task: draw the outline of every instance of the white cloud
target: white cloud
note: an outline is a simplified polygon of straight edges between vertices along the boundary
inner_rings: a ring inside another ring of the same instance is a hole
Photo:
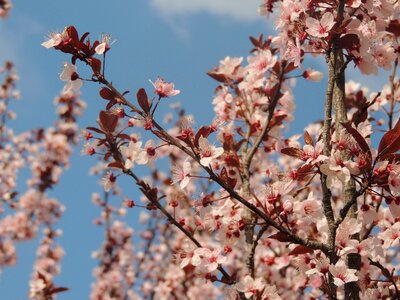
[[[173,16],[174,15],[186,15],[206,12],[217,16],[228,16],[240,21],[250,21],[263,20],[258,14],[258,8],[262,1],[260,0],[150,0],[152,6],[165,15]]]

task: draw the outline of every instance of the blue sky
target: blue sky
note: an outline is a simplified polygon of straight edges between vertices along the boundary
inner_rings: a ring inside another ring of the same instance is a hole
[[[19,117],[12,125],[17,132],[32,128],[51,125],[55,118],[53,100],[62,88],[63,84],[58,78],[62,65],[69,58],[60,53],[39,46],[48,32],[74,24],[80,33],[90,31],[94,39],[104,32],[110,33],[116,41],[107,57],[107,76],[122,90],[131,90],[133,94],[140,87],[152,90],[147,79],[155,79],[159,75],[174,83],[182,91],[178,98],[188,113],[193,113],[198,125],[212,120],[212,97],[216,83],[205,74],[226,56],[246,56],[250,47],[247,36],[262,33],[266,35],[273,34],[273,23],[257,16],[257,7],[263,1],[255,0],[158,0],[80,1],[76,0],[64,1],[43,0],[39,1],[15,1],[13,10],[9,19],[0,23],[0,60],[11,59],[15,61],[21,79],[19,85],[24,99],[13,105]],[[93,278],[91,272],[96,262],[90,258],[91,252],[100,246],[104,233],[92,224],[92,220],[99,215],[99,210],[91,204],[91,192],[100,190],[96,179],[86,174],[96,160],[80,156],[80,148],[75,150],[70,169],[63,176],[61,182],[52,194],[62,201],[67,209],[60,224],[65,234],[60,240],[67,254],[63,261],[62,274],[56,279],[56,283],[71,288],[70,292],[60,295],[58,299],[87,299]],[[0,278],[0,293],[2,299],[24,299],[28,290],[28,284],[37,241],[20,244],[18,265],[4,270]],[[325,81],[321,84],[299,81],[295,89],[297,108],[296,119],[287,134],[302,132],[302,128],[309,122],[321,118],[324,95]],[[93,125],[104,102],[99,98],[96,85],[84,84],[82,98],[89,104],[84,116],[79,122],[82,128]],[[367,77],[364,82],[373,90],[379,88],[383,81],[382,77]],[[311,60],[306,65],[325,71],[322,60]],[[137,212],[131,210],[125,219],[134,220]],[[168,110],[166,104],[160,111],[160,115]],[[129,196],[133,198],[140,196],[136,191]],[[352,71],[352,78],[358,78],[357,73]],[[129,221],[134,227],[135,221]]]

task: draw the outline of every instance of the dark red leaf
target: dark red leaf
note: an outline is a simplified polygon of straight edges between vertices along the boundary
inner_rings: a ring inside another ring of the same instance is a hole
[[[382,138],[378,148],[378,157],[382,157],[382,156],[387,154],[396,153],[400,148],[400,120],[398,120],[395,126],[392,130],[387,131]]]
[[[314,142],[312,138],[308,132],[309,131],[305,130],[304,135],[304,140],[307,145],[309,145],[314,146]]]
[[[255,47],[259,47],[260,45],[259,40],[254,37],[250,36],[249,38],[251,42]]]
[[[343,36],[338,40],[338,47],[344,49],[354,49],[358,47],[360,45],[360,41],[358,35],[354,34],[347,34]]]
[[[102,98],[106,100],[113,100],[115,97],[114,93],[109,89],[105,87],[101,89],[99,93]]]
[[[105,134],[105,132],[97,128],[93,127],[88,127],[85,129],[96,132],[100,134]]]
[[[143,111],[147,113],[150,111],[150,107],[147,94],[145,90],[142,88],[140,88],[137,93],[137,98],[139,106],[143,109]]]
[[[395,20],[391,20],[389,24],[386,28],[386,31],[393,33],[396,37],[400,36],[400,21],[397,19],[393,19]]]
[[[310,248],[302,245],[300,245],[296,247],[287,255],[300,255],[309,253],[313,253],[313,249]]]
[[[93,71],[94,75],[97,75],[101,73],[101,61],[99,59],[95,58],[91,57],[93,58],[89,58],[88,61]]]
[[[69,26],[67,29],[68,37],[72,39],[73,44],[77,44],[79,42],[79,38],[78,33],[75,27],[73,26]]]
[[[287,116],[288,115],[282,112],[284,111],[279,111],[279,110],[275,112],[273,117],[269,125],[269,129],[273,128],[273,127],[281,125],[283,121]]]
[[[131,137],[129,135],[121,133],[121,134],[118,135],[119,138],[126,140],[131,140]]]
[[[208,75],[214,79],[215,80],[219,82],[225,83],[227,80],[227,79],[224,74],[218,73],[215,70],[207,72],[207,76]]]
[[[110,168],[113,168],[124,169],[124,164],[123,166],[122,162],[116,161],[114,162],[112,162],[108,164],[109,169]]]
[[[298,159],[302,160],[304,156],[304,152],[300,149],[292,147],[288,147],[288,148],[281,149],[281,153],[284,154],[294,157],[298,158]]]
[[[286,74],[292,71],[297,68],[294,63],[295,62],[291,62],[286,66],[285,70],[285,74]]]
[[[273,67],[274,68],[272,68],[275,73],[276,74],[280,74],[281,65],[279,61],[277,61]],[[278,84],[276,85],[280,87],[280,84]]]
[[[350,135],[353,137],[362,151],[367,154],[367,170],[371,170],[372,155],[368,144],[365,140],[363,136],[354,128],[352,127],[350,122],[346,122],[348,123],[342,123],[342,124]]]
[[[313,169],[314,165],[310,164],[307,164],[302,166],[297,169],[297,180],[301,180],[305,178],[307,176],[313,173],[310,171]]]
[[[238,179],[229,177],[227,171],[225,167],[223,167],[220,173],[220,177],[227,185],[230,189],[233,189],[235,186],[237,182],[237,180]]]
[[[90,53],[90,49],[89,48],[85,43],[79,42],[78,43],[77,47],[87,55]]]
[[[91,33],[88,32],[84,33],[80,39],[80,42],[83,43],[86,38],[86,37]]]
[[[202,126],[198,131],[195,136],[195,141],[194,141],[196,148],[198,145],[198,141],[201,136],[204,136],[202,137],[207,138],[213,131],[211,127],[209,126]]]
[[[51,290],[47,293],[51,295],[52,294],[54,294],[64,292],[69,290],[69,288],[63,287],[56,287],[51,289],[49,289]]]
[[[114,132],[115,129],[118,123],[118,118],[116,115],[109,113],[105,111],[100,111],[99,119],[99,123],[102,129],[106,132]]]
[[[117,105],[117,101],[115,100],[111,100],[111,102],[110,100],[106,106],[106,110],[108,110],[112,108],[116,103]]]
[[[280,232],[273,234],[270,236],[268,238],[277,240],[281,242],[292,242],[292,240],[287,234]]]

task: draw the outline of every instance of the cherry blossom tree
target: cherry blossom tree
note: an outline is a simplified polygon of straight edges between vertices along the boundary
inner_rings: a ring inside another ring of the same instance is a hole
[[[398,113],[400,98],[400,82],[397,76],[400,24],[398,19],[400,3],[391,0],[371,1],[320,1],[266,0],[259,8],[260,15],[276,14],[277,36],[250,37],[252,48],[248,57],[226,57],[207,74],[217,81],[213,103],[215,116],[213,123],[194,127],[194,117],[177,107],[171,116],[160,121],[157,108],[180,93],[173,83],[160,77],[143,85],[134,95],[118,87],[118,78],[109,78],[105,71],[106,55],[112,55],[112,38],[108,35],[91,41],[88,31],[81,36],[73,25],[68,26],[61,32],[52,32],[42,46],[62,52],[63,60],[70,59],[59,77],[65,84],[57,101],[59,120],[54,127],[15,136],[6,126],[6,120],[13,115],[9,108],[10,100],[20,97],[15,88],[16,76],[11,62],[4,67],[5,80],[0,94],[1,132],[0,154],[2,166],[0,196],[9,209],[3,211],[0,229],[0,266],[15,264],[15,242],[34,238],[40,225],[45,225],[30,285],[30,299],[52,299],[66,288],[54,284],[54,278],[59,272],[63,249],[54,241],[61,233],[55,226],[63,211],[63,204],[46,196],[46,190],[57,183],[61,172],[68,164],[71,148],[77,141],[76,119],[85,105],[78,97],[83,83],[100,85],[99,101],[105,101],[97,119],[80,134],[85,141],[81,153],[100,159],[90,173],[101,178],[101,192],[94,192],[92,201],[102,212],[96,223],[105,229],[104,245],[92,255],[98,261],[90,299],[399,299],[400,193],[400,125]],[[295,103],[291,83],[297,79],[317,82],[316,87],[326,90],[323,121],[312,121],[299,135],[285,136],[284,130],[294,117]],[[363,75],[376,74],[382,69],[392,72],[380,91],[370,91],[354,81],[346,82],[346,71],[353,66]],[[16,175],[26,162],[31,162],[32,174],[29,190],[20,195],[16,193]],[[328,69],[328,79],[324,82],[320,71],[303,68],[303,61],[317,56],[324,56]],[[123,198],[119,181],[123,176],[131,180],[142,194],[140,198]],[[130,217],[130,210],[137,210],[145,230],[136,232],[123,220]]]

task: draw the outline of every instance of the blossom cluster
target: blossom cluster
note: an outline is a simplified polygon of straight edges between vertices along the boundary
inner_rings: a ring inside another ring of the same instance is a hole
[[[54,286],[54,277],[59,273],[63,249],[53,240],[62,233],[54,228],[63,211],[63,204],[45,194],[47,190],[57,183],[64,168],[68,167],[71,148],[77,141],[76,118],[85,106],[78,98],[83,82],[100,84],[99,98],[105,101],[96,123],[82,132],[85,142],[81,153],[99,158],[102,162],[91,172],[100,175],[104,196],[93,194],[93,202],[102,209],[101,217],[94,221],[105,230],[104,244],[92,255],[99,262],[94,271],[91,299],[341,299],[377,299],[400,298],[398,282],[400,235],[400,123],[398,116],[400,81],[396,76],[398,61],[398,16],[400,4],[395,1],[352,1],[322,2],[318,1],[266,0],[260,9],[260,14],[270,14],[279,6],[276,23],[279,34],[275,37],[251,37],[252,49],[247,57],[225,57],[208,75],[219,83],[212,101],[215,117],[211,123],[196,127],[194,118],[175,105],[176,113],[168,116],[163,124],[157,120],[157,108],[171,98],[181,95],[175,84],[159,77],[147,86],[153,90],[151,94],[142,87],[134,94],[119,91],[105,73],[106,56],[110,54],[112,43],[109,35],[90,41],[89,33],[79,34],[74,25],[53,33],[41,45],[67,54],[72,61],[65,63],[59,79],[65,83],[61,96],[57,98],[59,120],[54,127],[16,135],[4,125],[15,115],[9,109],[9,100],[20,97],[15,88],[16,77],[11,63],[4,66],[5,83],[0,90],[0,158],[1,175],[0,192],[5,217],[0,220],[0,265],[10,265],[16,261],[15,242],[34,238],[43,224],[44,236],[39,247],[30,285],[30,299],[50,299],[67,288]],[[285,130],[293,119],[296,107],[292,88],[297,77],[319,83],[324,77],[320,71],[302,68],[306,54],[325,55],[329,68],[324,120],[309,124],[302,134],[288,136]],[[371,91],[352,81],[345,83],[345,69],[351,62],[364,74],[377,74],[379,68],[393,71],[382,91]],[[28,163],[32,172],[28,191],[19,196],[16,189],[17,174]],[[118,184],[123,175],[131,180],[141,193],[141,197],[128,197]],[[135,233],[121,217],[130,217],[130,210],[138,211],[142,231]],[[86,79],[77,71],[80,63],[89,67],[90,76]],[[110,201],[122,197],[118,204]]]
[[[344,297],[353,283],[365,299],[389,297],[397,294],[394,276],[397,252],[393,250],[399,242],[395,227],[400,214],[399,175],[400,123],[395,121],[395,108],[398,103],[398,79],[393,77],[380,94],[370,92],[351,81],[344,88],[347,121],[339,121],[340,111],[335,110],[335,118],[328,127],[318,122],[309,124],[302,135],[286,137],[283,130],[293,118],[295,107],[291,84],[296,76],[317,82],[322,79],[321,73],[312,69],[304,70],[300,66],[305,52],[328,50],[337,39],[354,39],[338,27],[334,6],[301,9],[298,16],[292,14],[285,24],[280,24],[281,34],[278,38],[250,38],[254,47],[246,60],[240,57],[226,57],[208,74],[219,83],[213,100],[215,119],[211,124],[195,128],[193,117],[179,111],[169,119],[173,125],[167,130],[155,118],[156,109],[164,98],[180,95],[173,84],[159,78],[152,84],[158,99],[150,98],[143,87],[136,92],[136,105],[111,84],[101,66],[106,62],[96,58],[99,41],[85,41],[86,33],[80,39],[75,27],[69,27],[43,44],[73,55],[74,64],[66,65],[65,90],[78,90],[81,85],[75,62],[81,61],[89,65],[93,72],[92,81],[102,84],[99,96],[108,102],[99,114],[96,127],[88,127],[84,135],[87,141],[82,152],[103,159],[105,174],[101,182],[106,193],[119,193],[118,178],[123,175],[130,177],[143,194],[142,199],[123,201],[128,208],[145,209],[140,219],[148,228],[140,234],[142,241],[130,262],[133,269],[118,265],[109,269],[110,259],[99,253],[100,265],[95,273],[97,278],[93,291],[96,296],[110,288],[121,297],[169,299],[173,297],[195,299],[199,297],[237,299],[276,299],[332,297]],[[286,43],[282,36],[303,32],[301,43],[307,50],[298,48],[296,58],[283,51],[279,43]],[[376,150],[372,144],[373,124],[385,131]],[[152,171],[147,177],[138,177],[135,170],[146,164]],[[347,59],[357,61],[357,50],[344,47]],[[388,127],[372,116],[384,112],[389,118]],[[157,168],[162,160],[169,160],[171,168],[166,173]],[[112,284],[117,277],[126,282],[118,292]],[[358,267],[350,266],[349,259],[359,259]],[[108,225],[106,242],[108,246],[112,226]],[[382,59],[373,66],[387,68]],[[107,249],[122,246],[114,240]],[[281,15],[285,13],[286,2],[282,3]],[[116,250],[106,255],[123,255]],[[394,38],[389,31],[383,39]],[[387,63],[391,66],[394,58],[390,57]],[[388,280],[378,281],[383,276]]]

